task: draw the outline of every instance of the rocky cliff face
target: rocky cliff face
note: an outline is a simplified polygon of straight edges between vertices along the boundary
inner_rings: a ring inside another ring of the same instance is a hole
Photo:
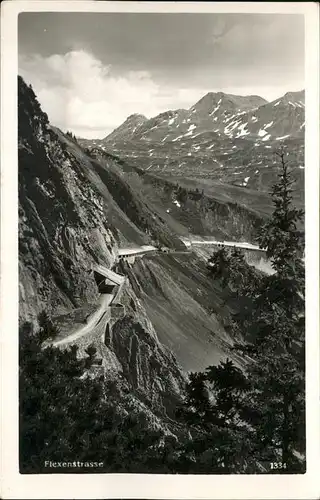
[[[82,336],[67,344],[67,346],[76,345],[80,356],[85,357],[88,346],[93,345],[97,352],[96,356],[99,361],[90,371],[91,376],[97,376],[103,373],[108,381],[116,384],[117,388],[126,399],[130,399],[135,409],[139,408],[157,417],[174,416],[174,411],[183,394],[186,380],[185,375],[182,370],[171,350],[160,342],[157,334],[146,312],[143,302],[139,298],[128,280],[125,285],[119,302],[113,306],[110,319],[106,320],[102,319],[88,334]]]
[[[60,315],[84,303],[93,302],[97,299],[97,287],[90,272],[94,263],[99,263],[107,267],[112,267],[119,244],[126,246],[150,243],[156,238],[168,246],[183,245],[167,227],[131,189],[119,171],[113,168],[114,161],[111,157],[109,164],[101,164],[92,157],[88,157],[74,139],[51,127],[46,116],[42,111],[32,89],[20,77],[19,82],[19,216],[20,316],[22,320],[34,320],[38,312],[45,308],[56,315]]]
[[[97,296],[97,290],[93,280],[89,273],[94,262],[100,262],[109,267],[113,262],[116,245],[115,237],[105,217],[102,196],[87,179],[80,165],[51,129],[46,115],[41,110],[32,89],[19,78],[19,217],[20,317],[31,321],[41,309],[48,308],[50,312],[58,313],[74,307],[81,301],[94,301]]]
[[[121,301],[125,308],[125,315],[114,322],[112,326],[106,329],[104,341],[105,348],[114,353],[121,365],[119,373],[125,380],[133,394],[147,404],[157,414],[165,413],[174,418],[174,410],[184,391],[186,379],[180,367],[177,363],[177,359],[169,348],[159,341],[156,331],[147,314],[143,303],[136,295],[129,282],[128,283]]]
[[[76,331],[86,324],[85,315],[94,312],[99,295],[92,271],[93,264],[100,264],[110,269],[116,263],[119,244],[143,244],[149,242],[151,236],[142,229],[140,219],[147,214],[151,217],[148,207],[134,198],[134,193],[121,177],[103,176],[103,167],[97,160],[87,156],[74,139],[51,127],[46,114],[42,112],[33,90],[19,77],[19,248],[20,322],[27,320],[35,323],[38,312],[45,310],[60,322],[60,338],[67,339],[71,331]],[[185,377],[172,352],[161,343],[142,303],[136,295],[128,279],[120,298],[91,330],[61,344],[62,349],[77,344],[81,357],[92,343],[97,349],[97,362],[90,374],[97,377],[103,371],[110,383],[114,384],[126,406],[131,405],[133,411],[143,411],[152,424],[166,428],[166,423],[183,394]],[[122,194],[121,182],[125,195],[137,207],[135,212],[119,206]],[[118,182],[119,193],[114,186]]]

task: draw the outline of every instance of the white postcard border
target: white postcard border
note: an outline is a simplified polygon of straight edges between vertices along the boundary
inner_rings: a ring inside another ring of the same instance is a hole
[[[315,2],[214,2],[209,3],[193,2],[114,2],[30,0],[26,1],[7,1],[1,4],[1,222],[1,389],[1,495],[3,499],[73,498],[216,499],[308,499],[318,498],[320,494],[318,471],[320,463],[319,362],[319,150],[319,7]],[[300,13],[305,15],[306,27],[306,141],[305,181],[306,203],[306,341],[307,361],[306,381],[307,433],[307,473],[303,475],[167,475],[145,474],[80,474],[20,475],[18,465],[18,243],[17,174],[18,170],[17,151],[17,18],[19,13],[27,11],[106,12],[208,12]]]

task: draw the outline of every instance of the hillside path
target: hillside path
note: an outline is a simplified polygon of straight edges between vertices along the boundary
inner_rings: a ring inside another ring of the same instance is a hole
[[[95,328],[105,313],[109,311],[109,307],[114,297],[114,294],[102,294],[99,300],[100,304],[98,308],[88,319],[87,324],[82,327],[72,334],[60,340],[56,341],[51,344],[54,346],[59,346],[64,345],[77,340],[91,331]]]

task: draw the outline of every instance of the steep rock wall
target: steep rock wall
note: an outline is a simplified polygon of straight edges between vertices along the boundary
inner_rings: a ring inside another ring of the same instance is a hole
[[[19,255],[20,319],[33,321],[40,310],[45,309],[56,314],[61,313],[84,301],[94,301],[97,297],[97,289],[90,272],[93,263],[98,262],[110,267],[115,260],[116,239],[105,217],[103,197],[86,178],[79,163],[67,150],[50,128],[46,114],[42,112],[32,89],[19,78]]]

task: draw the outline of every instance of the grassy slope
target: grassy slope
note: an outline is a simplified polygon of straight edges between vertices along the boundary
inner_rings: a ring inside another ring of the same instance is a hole
[[[152,227],[156,223],[155,232],[162,233],[164,228],[172,240],[174,235],[185,236],[190,234],[209,235],[219,238],[252,240],[254,236],[254,226],[258,225],[270,210],[254,210],[264,204],[271,208],[267,195],[262,196],[255,192],[234,187],[217,185],[215,189],[209,187],[205,180],[202,184],[197,184],[187,179],[166,179],[147,173],[125,161],[112,155],[97,152],[93,165],[110,190],[110,184],[114,184],[113,189],[117,188],[113,195],[122,209],[126,210],[131,219],[136,219],[137,212],[143,212],[143,218],[152,216]],[[176,190],[178,185],[185,187],[188,192],[188,200],[180,201],[181,207],[177,206],[174,202],[177,198]],[[248,192],[256,202],[252,208],[246,205]],[[123,189],[125,185],[130,186],[130,197]],[[125,198],[127,207],[121,205]],[[203,196],[198,196],[203,189]],[[196,192],[197,185],[201,188]],[[230,193],[225,192],[229,189]],[[236,193],[237,197],[232,195]]]
[[[249,208],[244,204],[235,202],[231,196],[227,197],[217,189],[214,195],[205,191],[201,196],[202,189],[196,191],[196,185],[177,179],[177,183],[172,180],[159,178],[149,174],[145,174],[135,180],[144,198],[148,203],[166,222],[172,230],[181,236],[185,236],[189,234],[210,235],[217,238],[253,240],[254,236],[254,227],[259,224],[266,215]],[[176,191],[176,184],[188,190],[187,200],[180,202],[180,207],[173,202],[177,198]]]
[[[207,179],[202,179],[195,177],[170,177],[169,181],[176,183],[187,189],[194,189],[198,188],[200,192],[203,190],[205,195],[209,198],[222,203],[235,203],[241,205],[254,212],[261,217],[269,216],[273,210],[272,200],[269,192],[265,191],[260,191],[253,189],[235,186],[233,185]],[[297,190],[293,193],[295,205],[299,208],[304,208],[304,195],[303,191]]]

